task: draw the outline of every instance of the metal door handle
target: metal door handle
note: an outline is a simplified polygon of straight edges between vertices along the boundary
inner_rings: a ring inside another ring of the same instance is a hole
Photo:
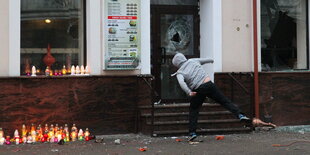
[[[162,60],[162,64],[165,64],[166,62],[166,48],[165,47],[161,47],[161,51],[162,57],[161,56]]]

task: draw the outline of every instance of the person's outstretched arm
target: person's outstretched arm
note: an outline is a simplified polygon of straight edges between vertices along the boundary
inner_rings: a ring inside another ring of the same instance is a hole
[[[191,59],[197,61],[202,65],[208,63],[212,63],[215,61],[213,59],[209,58],[193,58]]]
[[[192,91],[191,90],[187,85],[184,80],[184,79],[183,75],[179,74],[177,74],[177,79],[180,85],[180,86],[183,90],[183,92],[184,90],[186,94],[190,96],[190,94]]]

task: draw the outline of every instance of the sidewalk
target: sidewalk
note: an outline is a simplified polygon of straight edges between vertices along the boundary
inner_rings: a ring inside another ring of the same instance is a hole
[[[310,154],[310,133],[293,133],[276,131],[258,131],[248,134],[241,134],[223,135],[225,136],[223,140],[216,140],[214,135],[199,136],[198,139],[204,141],[198,144],[191,145],[186,141],[186,137],[152,137],[144,135],[126,134],[128,135],[115,135],[97,136],[97,138],[104,138],[104,143],[95,143],[94,140],[87,142],[71,142],[64,145],[52,144],[40,144],[4,145],[0,147],[0,154],[3,155],[17,154],[26,155],[32,155],[36,154],[43,155],[47,154],[50,155],[58,154],[65,155],[74,155],[78,154],[83,155],[149,155],[217,155],[244,155],[305,155]],[[271,146],[274,144],[289,144],[295,142],[297,142],[289,146],[277,147]],[[120,144],[115,144],[115,140],[120,139]],[[146,148],[144,152],[139,151],[139,148]],[[181,142],[177,142],[177,139],[181,139]]]

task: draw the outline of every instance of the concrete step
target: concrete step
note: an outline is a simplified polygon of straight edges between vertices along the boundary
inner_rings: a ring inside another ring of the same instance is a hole
[[[238,128],[223,128],[217,129],[219,128],[209,129],[198,129],[197,132],[199,134],[223,134],[240,133],[248,133],[252,131],[253,130],[249,127],[242,127]],[[188,135],[188,130],[168,130],[164,131],[155,131],[153,132],[153,136],[161,136],[170,135],[168,136],[175,135]]]
[[[154,121],[177,121],[188,120],[189,112],[178,112],[172,113],[174,112],[171,112],[167,113],[155,113],[154,116]],[[200,112],[199,114],[199,118],[200,120],[225,119],[231,119],[236,117],[230,112],[228,111],[211,111],[209,112]],[[141,115],[142,119],[147,119],[147,121],[150,121],[151,119],[152,118],[150,113],[146,113]]]
[[[188,103],[176,103],[174,104],[166,104],[154,105],[154,112],[159,113],[165,113],[182,112],[188,112],[189,110],[190,104]],[[201,108],[200,110],[201,112],[212,111],[225,111],[226,109],[219,104],[213,103],[204,103]],[[139,107],[141,115],[142,114],[147,114],[151,113],[152,107],[153,106],[149,105],[147,106],[141,106]]]
[[[199,120],[198,123],[197,128],[209,129],[222,128],[238,128],[243,127],[247,124],[241,122],[237,119],[224,119],[222,120]],[[154,122],[154,130],[160,131],[173,130],[187,130],[188,128],[189,122],[184,120],[185,121],[168,121],[158,122]],[[151,122],[147,122],[147,125],[151,126]]]

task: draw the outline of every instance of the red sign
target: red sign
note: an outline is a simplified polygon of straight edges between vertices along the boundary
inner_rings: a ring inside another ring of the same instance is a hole
[[[125,20],[136,20],[137,18],[137,16],[108,16],[108,19],[112,19]]]

